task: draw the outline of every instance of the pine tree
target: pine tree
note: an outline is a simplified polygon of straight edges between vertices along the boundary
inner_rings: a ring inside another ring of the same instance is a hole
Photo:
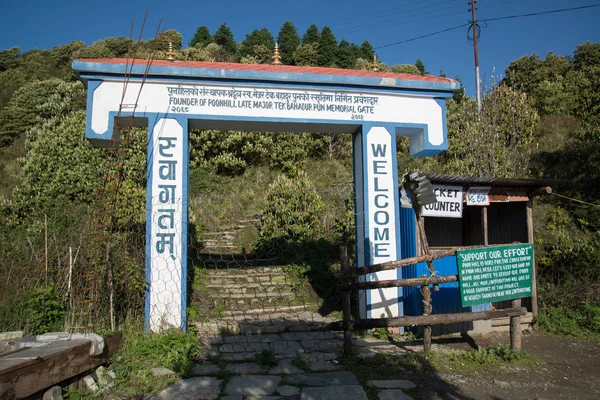
[[[260,30],[254,30],[249,34],[246,35],[246,39],[241,43],[239,51],[239,57],[251,56],[255,56],[255,50],[256,46],[263,46],[271,51],[274,47],[274,39],[272,35],[267,28],[263,28]]]
[[[415,65],[418,69],[419,70],[421,75],[425,75],[429,73],[426,70],[424,63],[418,58],[415,63]]]
[[[203,47],[207,45],[212,42],[211,36],[209,30],[206,26],[201,26],[197,28],[197,29],[192,39],[189,43],[189,47],[194,47],[199,46]]]
[[[233,35],[230,29],[226,25],[226,23],[222,23],[214,35],[213,38],[214,43],[220,46],[227,55],[231,56],[235,55],[236,51],[236,43],[234,39]]]
[[[282,60],[282,63],[290,65],[294,63],[293,53],[300,44],[300,40],[295,26],[291,21],[287,20],[282,26],[278,34],[277,41]]]
[[[336,61],[336,57],[338,50],[338,44],[336,39],[333,33],[329,27],[325,26],[321,32],[319,43],[319,50],[318,65],[320,66],[329,67],[334,65]]]
[[[302,43],[303,45],[310,44],[315,44],[319,42],[320,38],[320,34],[318,29],[316,25],[312,24],[307,30],[302,39]]]
[[[340,68],[348,69],[353,67],[355,63],[356,58],[350,43],[344,39],[340,42],[337,54],[336,61],[336,65]]]
[[[373,60],[375,52],[374,51],[373,47],[370,43],[370,42],[366,40],[362,43],[361,48],[361,54],[360,58],[362,58],[370,61]]]

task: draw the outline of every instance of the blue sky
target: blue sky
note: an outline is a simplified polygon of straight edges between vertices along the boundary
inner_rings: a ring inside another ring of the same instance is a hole
[[[337,0],[271,1],[263,0],[195,1],[117,1],[61,0],[54,2],[35,0],[0,0],[0,49],[18,46],[24,51],[36,48],[45,49],[75,40],[81,40],[88,44],[109,36],[129,35],[131,19],[135,18],[134,36],[138,36],[145,10],[149,12],[144,38],[152,38],[162,17],[162,28],[180,31],[186,45],[199,25],[207,25],[212,33],[222,22],[226,22],[234,34],[236,41],[240,41],[255,28],[267,27],[275,37],[285,19],[293,20],[301,36],[310,24],[315,23],[319,28],[329,24],[337,38],[359,43],[366,39],[377,47],[427,34],[466,23],[469,19],[467,0],[381,0],[377,1]],[[480,41],[480,68],[484,86],[489,86],[495,77],[500,77],[508,64],[523,55],[535,53],[543,57],[550,51],[559,54],[572,54],[576,45],[587,41],[600,42],[600,7],[533,17],[489,22],[482,30]],[[437,74],[442,70],[450,77],[460,76],[469,94],[474,95],[474,73],[473,48],[467,41],[466,27],[427,38],[378,50],[379,58],[388,64],[414,63],[417,58],[421,59],[430,73]],[[536,12],[594,4],[600,4],[600,0],[478,0],[478,19],[482,19]]]

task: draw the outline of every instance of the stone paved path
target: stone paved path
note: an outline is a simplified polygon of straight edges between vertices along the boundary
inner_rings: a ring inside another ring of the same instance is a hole
[[[211,400],[352,400],[368,400],[367,391],[350,371],[343,371],[336,359],[342,341],[340,333],[324,332],[292,332],[287,333],[260,335],[212,336],[202,338],[205,354],[210,361],[195,365],[191,373],[197,377],[178,381],[157,396],[152,400],[161,400],[169,398]],[[415,384],[406,380],[377,380],[367,382],[368,390],[377,395],[380,400],[398,399],[403,400],[412,398],[402,390],[416,388]],[[400,353],[401,350],[385,341],[372,338],[358,338],[353,340],[355,346],[365,358],[380,353]],[[259,359],[264,350],[275,361],[277,365],[267,365],[249,361]]]

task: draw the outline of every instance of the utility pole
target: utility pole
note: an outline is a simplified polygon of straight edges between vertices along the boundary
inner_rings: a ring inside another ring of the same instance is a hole
[[[481,109],[481,100],[480,81],[479,66],[478,43],[478,28],[476,18],[476,9],[475,5],[477,2],[477,0],[470,0],[470,7],[472,7],[468,10],[472,13],[471,28],[473,34],[474,56],[475,62],[476,84],[476,90],[477,110],[479,116]]]

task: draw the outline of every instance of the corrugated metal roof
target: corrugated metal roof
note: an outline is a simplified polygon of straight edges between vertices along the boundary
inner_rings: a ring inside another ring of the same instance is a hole
[[[496,178],[474,177],[436,174],[427,174],[426,176],[429,181],[433,183],[440,184],[474,185],[478,185],[512,187],[527,187],[531,188],[565,184],[569,182],[565,180],[533,179],[534,178]]]

